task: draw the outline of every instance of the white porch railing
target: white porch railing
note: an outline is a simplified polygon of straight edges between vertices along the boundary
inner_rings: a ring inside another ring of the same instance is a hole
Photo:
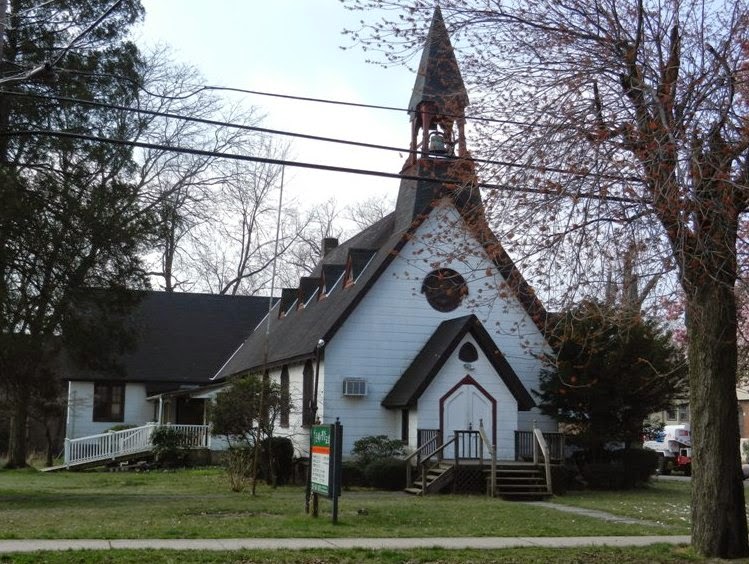
[[[152,449],[151,439],[155,429],[161,426],[175,430],[182,434],[182,445],[188,448],[210,447],[210,438],[209,425],[160,425],[156,423],[149,423],[139,427],[73,439],[65,439],[65,451],[64,456],[65,466],[81,464],[114,459],[131,454],[147,452]]]

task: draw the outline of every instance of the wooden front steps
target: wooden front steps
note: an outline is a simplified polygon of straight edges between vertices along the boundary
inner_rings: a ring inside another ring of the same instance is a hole
[[[551,496],[547,486],[544,467],[530,462],[503,461],[497,462],[495,496],[510,500],[524,501],[533,500],[542,500]],[[455,467],[452,461],[444,461],[429,469],[426,475],[426,494],[436,493],[451,485],[457,476]],[[403,491],[413,495],[424,495],[421,474],[417,470],[415,480]],[[485,465],[483,472],[486,485],[486,493],[490,491],[491,470]],[[471,466],[476,467],[475,464],[467,464],[463,462],[462,467]],[[455,493],[461,493],[460,485]]]
[[[543,466],[530,463],[516,462],[514,463],[498,463],[496,467],[496,480],[495,495],[509,500],[538,500],[547,498],[551,496],[546,481],[545,472]],[[490,471],[486,470],[487,491],[489,491],[490,483]]]
[[[453,464],[441,462],[428,470],[426,474],[426,494],[436,493],[452,483],[455,470]],[[425,493],[423,486],[421,474],[413,481],[415,482],[404,490],[407,493],[414,495],[424,495]]]

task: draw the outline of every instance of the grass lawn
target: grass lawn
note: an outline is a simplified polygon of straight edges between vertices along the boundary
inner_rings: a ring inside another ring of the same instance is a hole
[[[606,511],[613,514],[656,522],[682,534],[688,534],[691,516],[691,482],[659,481],[655,478],[648,487],[629,491],[570,491],[567,495],[554,498],[555,503]]]
[[[101,538],[371,537],[474,536],[578,536],[686,534],[689,525],[675,516],[684,509],[671,511],[665,502],[689,504],[689,485],[659,482],[650,488],[630,493],[572,493],[555,501],[659,521],[663,525],[651,526],[620,524],[486,497],[440,495],[418,498],[399,493],[365,491],[345,492],[340,500],[338,525],[333,525],[329,515],[331,503],[321,499],[321,518],[313,519],[304,512],[304,493],[302,487],[259,488],[257,496],[230,492],[222,469],[210,468],[178,471],[41,473],[31,470],[0,472],[0,539]]]
[[[80,551],[56,553],[50,552],[28,554],[0,555],[0,562],[12,562],[18,564],[28,564],[42,562],[49,564],[77,563],[84,564],[104,563],[135,564],[146,562],[150,564],[221,563],[308,563],[312,564],[369,562],[376,563],[468,563],[472,562],[531,563],[577,563],[581,564],[605,562],[628,563],[650,563],[699,561],[690,548],[664,545],[656,545],[642,548],[611,548],[607,547],[560,549],[531,548],[525,549],[506,549],[495,551],[427,549],[402,551],[386,550],[373,551],[360,549],[353,550],[247,551],[234,552],[143,550]]]

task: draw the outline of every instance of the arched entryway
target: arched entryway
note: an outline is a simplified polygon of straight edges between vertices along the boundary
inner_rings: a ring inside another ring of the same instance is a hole
[[[496,445],[496,400],[474,379],[468,374],[440,398],[440,429],[444,441],[449,440],[456,430],[478,430],[481,422],[490,441]],[[489,454],[485,451],[485,457]]]

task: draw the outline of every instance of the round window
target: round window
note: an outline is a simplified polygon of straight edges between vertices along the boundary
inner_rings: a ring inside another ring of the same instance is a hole
[[[463,277],[454,270],[443,268],[431,272],[424,279],[421,290],[431,307],[441,312],[448,312],[457,308],[468,291],[467,285]]]

